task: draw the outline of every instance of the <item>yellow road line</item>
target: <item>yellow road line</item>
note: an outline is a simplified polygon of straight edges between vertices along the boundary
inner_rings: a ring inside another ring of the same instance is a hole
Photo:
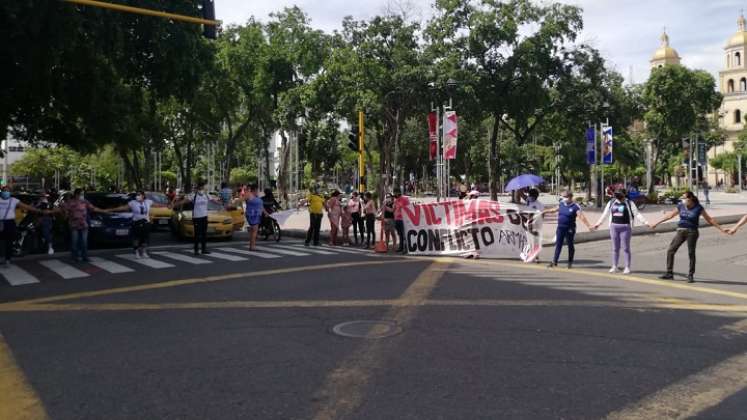
[[[0,333],[0,419],[27,420],[43,420],[49,418],[41,401],[34,390],[26,379],[24,374],[18,366],[9,347],[5,341],[4,337]]]
[[[381,366],[388,350],[391,350],[392,341],[372,341],[361,347],[359,351],[352,354],[341,362],[327,377],[324,383],[316,394],[318,402],[314,407],[314,420],[328,420],[349,417],[360,405],[372,374]],[[440,278],[444,275],[445,271],[434,269],[443,263],[444,259],[437,259],[429,267],[422,272],[398,300],[405,302],[407,306],[391,308],[382,319],[393,320],[400,324],[408,324],[415,315],[419,306],[425,302]]]
[[[208,302],[154,303],[49,303],[18,305],[0,307],[0,313],[25,312],[103,311],[147,311],[180,310],[241,309],[282,309],[376,307],[441,306],[526,307],[603,307],[627,309],[704,311],[712,312],[739,313],[747,314],[747,305],[713,304],[703,304],[680,301],[656,300],[634,301],[578,300],[523,300],[479,299],[475,300],[461,299],[429,299],[418,301],[402,298],[378,300],[318,300],[296,301],[230,301]],[[747,321],[743,323],[735,323],[721,328],[732,332],[747,333]]]
[[[732,357],[716,365],[688,377],[657,392],[621,410],[612,413],[607,416],[607,420],[680,419],[692,418],[712,407],[716,406],[726,399],[747,387],[747,352]]]
[[[743,293],[691,285],[684,283],[677,283],[669,281],[640,277],[633,275],[618,275],[610,273],[581,269],[550,269],[533,264],[516,263],[503,261],[478,260],[469,263],[489,265],[494,265],[529,270],[575,274],[581,274],[595,277],[606,278],[621,281],[633,282],[695,292],[724,296],[740,299],[747,300],[747,293]],[[463,263],[468,262],[463,260],[454,260]]]
[[[0,304],[0,311],[9,307],[62,301],[67,300],[111,295],[189,285],[210,283],[236,279],[241,279],[292,273],[350,267],[375,266],[380,265],[412,262],[410,260],[398,259],[396,260],[351,262],[327,264],[260,271],[227,274],[223,275],[177,280],[111,289],[67,294]]]

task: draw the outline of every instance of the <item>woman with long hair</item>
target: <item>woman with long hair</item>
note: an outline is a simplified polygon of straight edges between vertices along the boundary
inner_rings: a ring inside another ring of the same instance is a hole
[[[726,233],[716,220],[710,216],[700,203],[696,195],[690,191],[685,191],[681,197],[681,201],[673,211],[667,214],[659,221],[652,225],[653,230],[660,224],[677,216],[679,216],[678,226],[674,237],[671,242],[667,251],[666,272],[658,278],[665,279],[674,279],[673,275],[674,257],[677,251],[683,243],[687,242],[688,247],[689,263],[688,283],[693,283],[696,264],[696,249],[699,236],[699,220],[701,216],[711,225],[715,227],[723,233]]]

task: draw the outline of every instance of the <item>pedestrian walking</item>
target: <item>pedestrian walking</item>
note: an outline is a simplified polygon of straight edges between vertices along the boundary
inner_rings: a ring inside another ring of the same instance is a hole
[[[711,204],[709,196],[710,190],[710,186],[709,184],[705,179],[702,183],[702,187],[704,195],[705,201],[707,208]]]
[[[48,194],[43,194],[35,206],[36,209],[42,212],[42,216],[39,219],[39,223],[43,239],[46,244],[48,255],[54,255],[53,240],[53,231],[54,221],[51,216],[44,214],[44,212],[53,209],[52,203],[50,203]]]
[[[129,201],[128,204],[119,207],[107,209],[108,212],[120,212],[129,211],[132,215],[132,229],[133,251],[136,259],[145,258],[150,258],[147,249],[149,245],[150,234],[152,227],[150,215],[150,211],[153,204],[153,200],[147,199],[144,191],[138,191],[134,199]]]
[[[269,213],[265,209],[265,201],[259,197],[256,184],[249,185],[245,200],[246,211],[245,215],[247,222],[250,242],[249,246],[250,250],[256,250],[256,241],[259,227],[264,217],[269,217]],[[274,201],[273,197],[268,197],[268,202],[270,198]]]
[[[568,261],[567,266],[570,270],[574,264],[575,251],[575,247],[574,243],[577,225],[576,221],[578,217],[591,231],[592,227],[588,221],[579,205],[573,201],[573,193],[569,191],[564,191],[561,195],[562,198],[557,208],[543,210],[542,214],[558,213],[558,219],[556,233],[556,239],[554,255],[552,262],[547,267],[556,267],[561,253],[564,242],[567,243],[568,251]]]
[[[394,217],[394,197],[390,194],[386,194],[382,211],[385,243],[387,244],[387,251],[389,247],[390,238],[392,242],[392,249],[397,249],[397,236]]]
[[[67,219],[71,234],[71,255],[73,260],[77,262],[88,262],[88,230],[89,226],[88,222],[89,216],[89,212],[108,213],[108,211],[96,207],[86,200],[83,189],[79,188],[74,190],[73,195],[57,208],[43,213],[49,215],[59,213],[64,213]]]
[[[608,220],[610,234],[612,245],[612,256],[610,273],[614,273],[618,271],[618,264],[621,245],[625,256],[624,274],[630,274],[632,258],[630,245],[633,227],[636,220],[643,225],[652,226],[640,212],[633,201],[627,199],[627,195],[625,189],[619,189],[614,192],[614,198],[608,202],[602,214],[593,227],[593,230],[597,230],[604,220]]]
[[[337,245],[337,236],[340,229],[340,221],[342,213],[342,208],[339,200],[340,192],[335,190],[331,193],[331,197],[327,201],[326,206],[328,214],[328,218],[330,223],[330,230],[329,245],[333,246]]]
[[[353,234],[355,246],[359,244],[358,237],[358,233],[360,233],[360,243],[362,244],[364,241],[364,222],[362,216],[362,205],[361,200],[357,191],[353,191],[350,199],[348,202],[348,207],[352,218]]]
[[[371,192],[366,192],[364,196],[363,212],[365,217],[366,241],[364,247],[366,250],[376,243],[375,232],[375,224],[377,209]]]
[[[727,230],[727,234],[733,235],[738,232],[740,228],[746,224],[747,224],[747,215],[744,215],[735,226]]]
[[[666,268],[666,272],[658,278],[663,279],[674,279],[673,272],[674,258],[677,251],[683,243],[687,242],[689,259],[689,270],[687,279],[688,283],[693,283],[696,265],[696,254],[697,242],[699,238],[699,221],[701,216],[711,225],[715,227],[723,233],[727,233],[707,212],[701,205],[696,195],[690,191],[686,191],[680,198],[681,201],[674,210],[652,226],[653,230],[660,224],[679,215],[679,220],[676,231],[667,251]]]
[[[405,254],[407,251],[404,241],[405,237],[403,215],[403,209],[410,205],[409,197],[402,195],[401,189],[397,187],[394,190],[394,212],[395,228],[399,237],[399,245],[397,252]]]
[[[319,237],[325,202],[318,192],[318,187],[313,187],[307,197],[307,202],[310,221],[305,243],[308,247],[313,239],[313,246],[320,246],[320,241]]]
[[[22,202],[16,198],[11,196],[10,186],[4,185],[0,191],[0,243],[3,247],[2,258],[2,263],[0,267],[8,267],[13,255],[13,243],[16,239],[17,231],[17,227],[15,217],[16,209],[21,209],[31,213],[36,213],[41,214],[41,211],[33,207]]]
[[[544,204],[539,200],[539,192],[536,188],[532,188],[528,190],[527,194],[524,198],[526,203],[526,207],[528,207],[538,211],[539,213],[538,217],[543,219],[543,212],[545,208]],[[538,254],[534,261],[536,264],[540,264],[540,258]],[[534,223],[534,221],[531,222]]]
[[[180,201],[175,202],[173,207],[178,207],[187,202],[193,203],[192,218],[193,228],[194,254],[197,255],[201,249],[202,254],[211,254],[207,249],[208,206],[210,199],[206,189],[206,182],[201,180],[197,183],[195,192],[190,196],[186,196]]]

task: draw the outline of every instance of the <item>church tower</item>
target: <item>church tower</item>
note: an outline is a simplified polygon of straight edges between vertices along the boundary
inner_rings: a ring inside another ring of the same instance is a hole
[[[660,48],[656,50],[650,62],[652,70],[667,65],[680,65],[681,59],[676,50],[669,45],[669,38],[665,29],[660,38],[661,42]]]

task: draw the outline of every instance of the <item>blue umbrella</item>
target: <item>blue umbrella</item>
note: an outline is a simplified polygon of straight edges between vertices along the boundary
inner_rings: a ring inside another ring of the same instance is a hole
[[[544,183],[543,178],[539,176],[531,174],[522,174],[510,180],[506,186],[505,191],[513,191],[533,186],[536,186]]]

